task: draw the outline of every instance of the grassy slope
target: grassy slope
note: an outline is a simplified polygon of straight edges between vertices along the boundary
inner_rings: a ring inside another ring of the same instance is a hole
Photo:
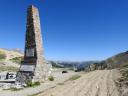
[[[0,62],[0,72],[3,71],[17,71],[18,69],[18,65],[22,59],[23,55],[22,53],[10,50],[2,49],[0,49],[0,57],[1,55]]]

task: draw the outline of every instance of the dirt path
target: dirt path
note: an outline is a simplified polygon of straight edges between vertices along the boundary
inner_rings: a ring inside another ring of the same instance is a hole
[[[38,95],[39,96],[119,96],[119,95],[118,91],[114,82],[114,79],[118,78],[118,71],[116,70],[99,70],[97,71],[91,72],[86,74],[82,74],[81,78],[78,79],[74,81],[69,81],[61,85],[58,85],[54,88],[49,89],[46,91]]]
[[[47,90],[54,87],[58,85],[58,83],[61,83],[67,80],[72,76],[77,74],[81,74],[80,73],[76,73],[72,71],[68,70],[68,73],[64,74],[62,74],[62,70],[67,70],[65,69],[61,69],[63,68],[59,69],[54,69],[52,74],[55,78],[55,80],[53,81],[46,81],[39,86],[35,87],[24,88],[23,90],[17,91],[6,90],[2,90],[2,88],[0,88],[0,96],[33,96],[33,94],[39,93],[43,91]]]

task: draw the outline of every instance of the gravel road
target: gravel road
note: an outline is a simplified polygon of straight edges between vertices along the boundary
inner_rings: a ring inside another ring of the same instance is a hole
[[[82,74],[81,78],[78,79],[73,81],[68,81],[61,85],[57,85],[56,87],[52,88],[49,89],[45,91],[38,95],[39,96],[119,96],[119,93],[114,81],[116,79],[119,77],[118,71],[116,70],[98,70],[96,71],[91,72],[84,74]]]

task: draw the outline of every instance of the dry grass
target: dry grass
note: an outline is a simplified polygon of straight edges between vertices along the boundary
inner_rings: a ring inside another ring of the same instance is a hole
[[[0,72],[5,71],[18,71],[18,68],[16,67],[11,66],[7,66],[1,65],[0,68]]]

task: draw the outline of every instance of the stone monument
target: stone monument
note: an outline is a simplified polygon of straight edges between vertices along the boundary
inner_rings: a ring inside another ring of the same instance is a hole
[[[26,35],[25,44],[24,59],[21,64],[20,69],[17,76],[17,80],[24,83],[25,82],[27,82],[29,80],[35,81],[39,81],[40,82],[45,80],[46,79],[47,79],[51,72],[51,65],[47,64],[46,63],[46,62],[44,58],[44,52],[43,48],[42,39],[40,23],[39,12],[37,8],[32,5],[28,7],[27,14],[27,18]]]

